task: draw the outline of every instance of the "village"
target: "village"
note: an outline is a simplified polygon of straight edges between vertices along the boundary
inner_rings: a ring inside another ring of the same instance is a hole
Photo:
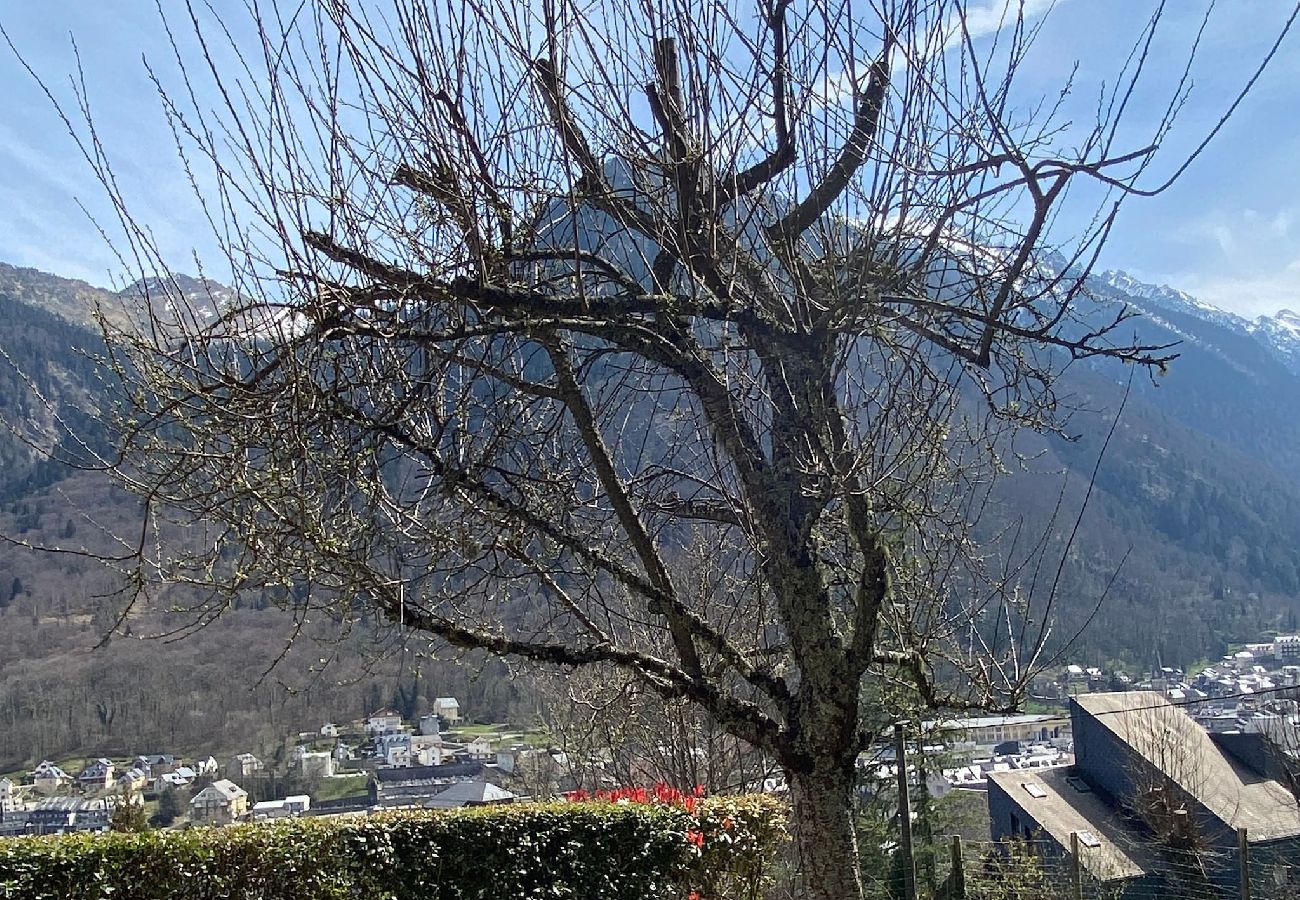
[[[265,759],[246,751],[224,758],[154,753],[119,759],[95,758],[73,773],[47,759],[29,771],[0,778],[0,837],[108,830],[118,809],[138,802],[152,827],[216,825],[304,816],[359,815],[394,809],[446,809],[548,797],[578,787],[569,756],[540,731],[469,722],[455,697],[439,697],[428,714],[409,719],[386,707],[352,723],[324,722],[318,730],[292,735],[282,760]],[[924,722],[907,736],[909,780],[938,802],[953,792],[973,792],[984,806],[991,787],[1010,779],[1069,777],[1077,767],[1075,726],[1092,706],[1118,696],[1157,698],[1170,709],[1186,711],[1207,741],[1249,743],[1252,735],[1294,753],[1300,746],[1300,635],[1282,635],[1235,651],[1193,673],[1166,667],[1141,677],[1072,664],[1038,678],[1033,687],[1036,712],[1014,715],[937,719]],[[863,796],[879,793],[897,777],[896,743],[883,741],[860,759]],[[775,772],[760,782],[764,792],[782,793],[786,786]],[[997,812],[989,821],[992,836],[998,836]]]
[[[466,723],[456,697],[437,698],[430,713],[410,722],[392,708],[377,709],[363,720],[349,724],[323,723],[318,731],[297,733],[289,759],[280,767],[247,751],[220,761],[211,754],[188,760],[172,753],[143,754],[124,759],[95,758],[74,774],[46,759],[29,771],[0,778],[0,837],[108,830],[119,810],[138,803],[151,826],[219,825],[301,816],[351,814],[398,808],[447,808],[511,802],[565,788],[565,755],[547,744],[540,732]]]
[[[1300,747],[1300,635],[1279,635],[1271,640],[1248,645],[1190,673],[1164,666],[1146,676],[1134,677],[1123,671],[1069,664],[1037,678],[1031,692],[1037,712],[1013,716],[989,716],[934,720],[923,723],[920,750],[931,763],[926,778],[929,793],[939,798],[956,789],[986,791],[989,774],[1066,767],[1075,764],[1070,699],[1091,694],[1153,692],[1184,711],[1209,734],[1260,734],[1293,755]],[[882,773],[890,768],[892,749],[885,749]]]

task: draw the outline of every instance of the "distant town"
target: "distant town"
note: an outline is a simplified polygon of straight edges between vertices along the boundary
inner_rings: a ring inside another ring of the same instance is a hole
[[[147,753],[124,759],[90,758],[74,773],[47,759],[30,771],[0,778],[0,837],[108,830],[117,809],[139,802],[153,827],[216,825],[304,816],[357,815],[402,808],[457,808],[549,796],[578,787],[569,756],[540,731],[470,723],[456,697],[439,697],[428,714],[409,721],[393,708],[380,708],[358,722],[324,722],[318,730],[294,735],[287,758],[276,764],[245,751],[220,760],[210,754],[187,760],[171,753]],[[1071,664],[1038,678],[1032,689],[1038,711],[1021,715],[933,719],[909,736],[911,779],[938,801],[957,790],[989,796],[991,837],[1006,837],[1011,820],[998,812],[1006,803],[1007,785],[1034,782],[1033,798],[1049,795],[1056,780],[1083,783],[1077,745],[1079,722],[1152,710],[1195,725],[1193,740],[1239,754],[1256,739],[1295,752],[1300,746],[1300,635],[1284,635],[1236,651],[1194,673],[1166,667],[1143,676]],[[862,758],[863,792],[870,793],[893,781],[896,770],[893,744],[883,743]],[[784,793],[785,783],[775,774],[760,781],[763,791]]]
[[[290,761],[279,769],[248,751],[220,761],[211,755],[189,760],[170,753],[147,753],[124,759],[92,758],[74,773],[46,759],[28,773],[0,778],[0,837],[108,830],[116,811],[135,802],[144,807],[153,826],[218,825],[296,816],[351,814],[394,808],[451,808],[492,803],[508,803],[541,790],[546,793],[565,788],[566,757],[561,750],[546,746],[539,733],[513,730],[506,726],[466,725],[456,697],[436,698],[432,712],[408,723],[394,708],[378,709],[363,720],[347,724],[324,722],[318,731],[297,734]]]

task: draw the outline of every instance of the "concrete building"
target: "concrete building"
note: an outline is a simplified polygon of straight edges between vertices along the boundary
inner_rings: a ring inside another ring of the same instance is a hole
[[[1043,742],[1070,736],[1071,722],[1067,716],[1058,714],[1025,714],[1027,715],[974,717],[923,723],[927,740],[942,738],[958,741],[966,741],[976,745],[991,747],[1008,741],[1029,742]]]
[[[1252,870],[1272,883],[1292,870],[1275,868],[1278,861],[1300,859],[1300,804],[1280,779],[1282,763],[1261,734],[1237,732],[1212,735],[1159,693],[1139,691],[1082,695],[1071,700],[1075,766],[1046,772],[994,772],[988,778],[991,831],[995,840],[1030,839],[1044,855],[1069,856],[1072,832],[1080,838],[1080,867],[1095,880],[1132,896],[1154,890],[1173,891],[1171,853],[1194,854],[1207,882],[1222,891],[1235,891],[1239,885],[1238,829],[1245,828]]]

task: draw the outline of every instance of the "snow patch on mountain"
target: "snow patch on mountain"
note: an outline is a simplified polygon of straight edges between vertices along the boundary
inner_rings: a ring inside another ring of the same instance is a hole
[[[1172,328],[1153,306],[1166,311],[1182,313],[1254,339],[1271,356],[1294,374],[1300,375],[1300,315],[1288,309],[1281,310],[1274,316],[1261,315],[1254,320],[1223,310],[1189,294],[1164,285],[1154,285],[1142,282],[1122,271],[1107,271],[1093,277],[1092,281],[1129,300],[1152,320],[1178,334],[1183,339],[1215,352],[1220,352],[1212,344],[1182,329]]]

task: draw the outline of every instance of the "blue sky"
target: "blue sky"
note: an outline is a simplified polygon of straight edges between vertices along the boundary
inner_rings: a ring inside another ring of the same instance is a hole
[[[1300,306],[1300,35],[1294,33],[1233,120],[1181,181],[1161,197],[1130,202],[1101,261],[1103,267],[1122,268],[1148,280],[1166,282],[1247,316]],[[150,224],[169,263],[179,270],[194,271],[193,254],[211,260],[217,255],[181,169],[141,56],[169,69],[169,54],[152,0],[2,0],[0,22],[34,68],[50,83],[61,101],[69,101],[68,74],[74,69],[73,39],[85,70],[91,106],[136,218]],[[122,269],[78,204],[111,225],[111,210],[47,99],[6,48],[0,47],[0,260],[106,285]],[[1247,78],[1292,5],[1290,0],[1225,0],[1204,41],[1192,98],[1156,169],[1166,172],[1202,137]],[[1050,91],[1078,62],[1081,86],[1109,76],[1121,65],[1132,35],[1153,4],[1134,0],[1057,0],[1040,37],[1026,83]],[[1205,8],[1200,0],[1173,0],[1152,64],[1151,91],[1137,97],[1136,122],[1152,112]],[[241,0],[212,0],[216,8],[240,14]],[[1026,0],[1027,9],[1036,16],[1050,5],[1046,0]]]

